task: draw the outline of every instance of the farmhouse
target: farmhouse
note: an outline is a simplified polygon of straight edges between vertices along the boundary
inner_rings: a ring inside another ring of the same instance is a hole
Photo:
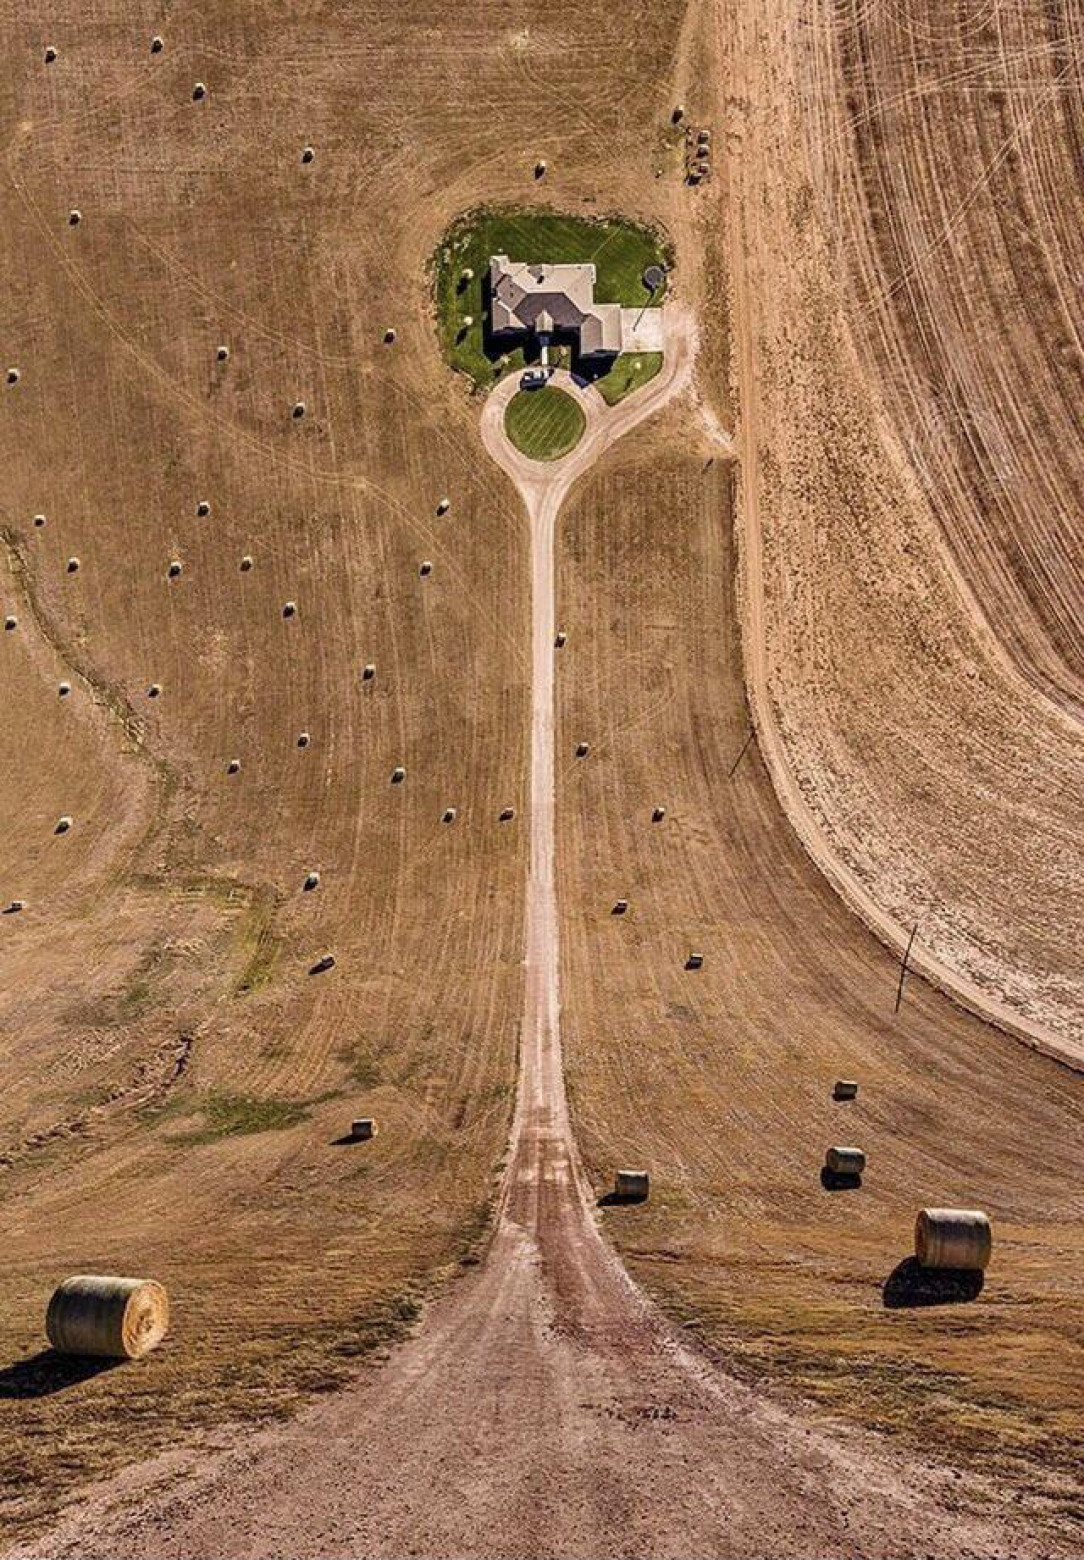
[[[497,254],[490,258],[490,282],[492,305],[492,329],[495,335],[532,330],[541,340],[556,331],[576,333],[581,357],[616,355],[622,350],[622,310],[620,304],[600,304],[594,301],[596,274],[594,264],[535,264],[511,261],[507,255]]]

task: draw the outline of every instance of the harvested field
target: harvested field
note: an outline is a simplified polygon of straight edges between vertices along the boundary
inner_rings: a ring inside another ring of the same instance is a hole
[[[5,1543],[43,1529],[38,1554],[499,1553],[772,1555],[1080,1552],[1084,1115],[1080,1073],[986,1024],[921,976],[1050,1050],[1082,1056],[1079,739],[1069,352],[1013,406],[991,336],[1004,304],[1021,334],[1019,372],[1038,381],[1079,233],[1070,183],[1079,40],[1054,6],[662,1],[444,5],[194,6],[169,19],[102,0],[51,18],[5,15],[4,325],[19,379],[3,392],[0,686],[10,731],[0,764],[0,903],[23,906],[0,920],[0,1191],[8,1243],[0,1287],[0,1513]],[[620,256],[632,303],[642,260],[666,256],[677,330],[659,372],[593,415],[561,493],[560,463],[490,462],[470,381],[449,366],[448,320],[469,350],[481,313],[462,295],[445,311],[431,261],[462,214],[534,207],[558,237],[623,215],[650,241]],[[102,1371],[44,1354],[44,1307],[57,1280],[72,1272],[146,1274],[169,1289],[173,1330],[147,1360]],[[986,202],[995,120],[944,104],[949,153],[923,142],[921,102],[994,65],[994,11],[1021,212],[1048,265],[1031,322],[1024,276],[1004,295]],[[995,1230],[986,1279],[930,1305],[909,1264],[918,1207],[983,1207]],[[991,510],[985,434],[990,416],[1028,419],[1027,497]],[[819,1176],[829,1143],[865,1149],[863,1187],[835,1193]],[[712,178],[684,184],[685,124],[711,127]],[[649,1201],[594,1208],[624,1165],[650,1173]],[[919,922],[914,967],[894,1017],[900,931]],[[902,175],[880,142],[882,120],[904,139]],[[595,1221],[671,1320],[631,1285]]]
[[[1069,166],[1080,113],[1065,50],[1080,74],[1080,40],[1043,4],[820,5],[802,20],[781,0],[755,10],[735,2],[720,13],[732,148],[728,229],[733,299],[746,352],[735,360],[736,391],[743,398],[741,511],[746,673],[766,757],[792,823],[849,903],[900,950],[916,921],[915,965],[1024,1037],[1083,1060],[1084,784],[1079,720],[1070,711],[1073,654],[1080,655],[1080,504],[1047,488],[1069,470],[1080,480],[1079,397],[1065,399],[1081,360],[1058,345],[1080,323],[1078,189]],[[1005,76],[1050,70],[1061,86],[1002,96],[1021,121],[1005,147],[1021,149],[1017,176],[989,145],[987,96]],[[988,232],[992,201],[1008,230],[1028,229],[1044,248],[1033,313],[1023,304],[1035,269]],[[1021,478],[992,486],[988,466],[998,447],[1009,450]],[[1038,165],[1065,200],[1032,214]],[[891,146],[892,179],[878,182],[875,152]],[[1044,595],[1043,572],[1020,563],[1020,551],[1043,562],[1055,583]],[[1003,48],[990,36],[990,16],[1005,12]],[[1051,288],[1062,300],[1061,326],[1052,322]],[[952,119],[958,133],[940,137],[930,127]],[[984,454],[978,427],[998,435]],[[1031,47],[1013,46],[1023,28]]]

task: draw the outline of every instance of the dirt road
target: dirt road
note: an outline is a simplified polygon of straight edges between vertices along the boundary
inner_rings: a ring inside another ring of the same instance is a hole
[[[487,449],[518,484],[531,522],[533,599],[532,814],[525,999],[517,1112],[495,1235],[485,1262],[434,1305],[415,1338],[345,1391],[287,1426],[158,1459],[104,1486],[28,1555],[222,1556],[311,1555],[613,1555],[1036,1554],[1050,1551],[1012,1526],[994,1492],[959,1485],[951,1476],[817,1422],[741,1385],[696,1351],[646,1303],[601,1237],[569,1127],[561,1058],[558,930],[554,869],[554,535],[562,498],[604,448],[689,385],[695,341],[691,323],[678,317],[666,375],[611,415],[594,417],[577,452],[548,467],[525,463],[502,440],[502,389],[488,405],[482,428]]]

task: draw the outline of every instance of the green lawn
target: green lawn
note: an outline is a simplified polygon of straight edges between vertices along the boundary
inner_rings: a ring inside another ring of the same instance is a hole
[[[449,362],[485,390],[506,372],[523,369],[526,357],[519,347],[502,355],[486,337],[486,281],[490,255],[504,252],[514,260],[595,264],[597,272],[595,296],[599,302],[614,302],[630,307],[661,301],[666,284],[652,300],[642,281],[643,270],[652,263],[668,267],[672,257],[662,236],[633,222],[610,218],[596,220],[544,210],[482,207],[461,217],[448,229],[433,259],[438,331],[443,352]],[[474,274],[464,281],[465,269]]]
[[[523,453],[532,459],[545,461],[558,459],[574,448],[583,434],[586,422],[582,409],[573,397],[563,391],[547,385],[533,390],[520,390],[510,401],[505,413],[505,429],[511,442]]]
[[[660,372],[663,361],[663,353],[631,353],[618,356],[610,372],[596,381],[597,387],[608,404],[612,406],[650,381]]]

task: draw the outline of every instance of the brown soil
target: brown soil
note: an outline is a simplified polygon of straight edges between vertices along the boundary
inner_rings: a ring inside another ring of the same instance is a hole
[[[1080,742],[1073,712],[1075,599],[1063,522],[1038,498],[992,516],[954,424],[922,471],[913,457],[961,341],[918,363],[917,342],[973,292],[984,331],[1001,308],[963,152],[922,147],[921,97],[956,86],[969,8],[953,3],[944,51],[933,0],[902,50],[885,7],[564,3],[509,11],[478,0],[320,11],[197,3],[168,27],[114,0],[54,18],[3,18],[5,174],[0,200],[8,354],[22,371],[0,417],[5,494],[0,675],[10,731],[0,764],[0,897],[28,905],[0,922],[0,1185],[7,1237],[0,1293],[1,1507],[10,1535],[40,1523],[92,1477],[129,1462],[43,1541],[43,1554],[1072,1553],[1081,1403],[1081,1080],[912,981],[896,1021],[894,957],[839,903],[834,885],[892,947],[918,918],[917,968],[1051,1050],[1080,1053]],[[702,324],[698,384],[585,477],[561,513],[553,814],[543,758],[554,617],[517,495],[484,457],[476,407],[438,361],[424,266],[451,216],[502,198],[660,220],[678,245],[677,303]],[[165,1348],[138,1365],[87,1376],[36,1356],[51,1284],[86,1268],[150,1273],[170,1286],[177,1325]],[[995,1263],[980,1299],[952,1307],[886,1309],[882,1283],[908,1249],[914,1208],[940,1199],[985,1204],[995,1219]],[[898,116],[913,174],[951,191],[938,296],[891,288],[902,253],[874,199],[884,155],[861,132],[883,112]],[[511,1117],[517,1054],[521,1083],[513,1153],[485,1266],[454,1286],[390,1360],[286,1426],[248,1427],[345,1382],[358,1355],[405,1332],[434,1281],[477,1247]],[[602,1215],[635,1274],[705,1341],[692,1347],[646,1303],[599,1238],[590,1197],[622,1160],[651,1167],[653,1201]],[[860,1195],[822,1192],[816,1171],[841,1119],[826,1091],[843,1071],[862,1080],[850,1127],[871,1157]],[[1026,469],[1073,495],[1073,456],[1038,382],[1016,404],[1030,422]],[[1074,44],[1028,0],[1017,0],[999,70],[1037,71]],[[1069,94],[1019,175],[1029,199],[1071,178]],[[687,190],[674,102],[715,129],[714,178]],[[984,428],[1000,369],[985,339],[966,375]],[[1035,221],[1059,268],[1080,230],[1067,192],[1062,214]],[[360,1151],[332,1142],[362,1110],[382,1128]],[[1036,373],[1048,326],[1021,326],[1021,374]],[[561,999],[580,1163],[565,1111],[557,994]],[[760,744],[747,741],[741,653]],[[840,106],[860,71],[865,106]]]

